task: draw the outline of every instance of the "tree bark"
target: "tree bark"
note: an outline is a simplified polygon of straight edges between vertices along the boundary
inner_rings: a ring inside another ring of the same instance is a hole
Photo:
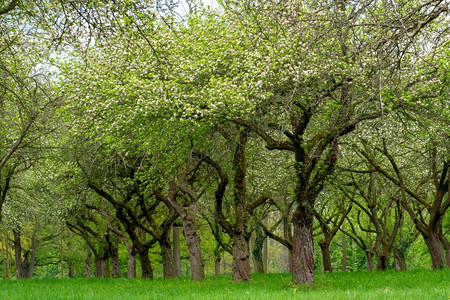
[[[111,252],[111,256],[112,274],[113,278],[121,278],[122,276],[122,274],[120,264],[118,249],[114,249],[117,250],[112,253]]]
[[[70,278],[74,278],[74,267],[72,262],[69,262],[68,265],[68,277]]]
[[[128,253],[128,257],[127,274],[127,278],[136,278],[136,248],[129,241],[124,234],[123,236],[122,234],[122,241],[123,241]]]
[[[373,271],[374,269],[374,252],[369,250],[366,250],[366,263],[367,271]]]
[[[264,244],[265,240],[267,239],[266,236],[261,229],[261,227],[257,225],[254,232],[255,232],[254,244],[252,253],[253,255],[255,269],[254,272],[257,273],[265,273],[264,266],[264,254],[263,256]]]
[[[86,245],[87,251],[87,253],[84,265],[86,276],[87,278],[91,278],[90,264],[92,253],[92,251],[89,245]]]
[[[33,273],[35,264],[37,245],[38,224],[36,224],[33,232],[31,250],[23,250],[22,246],[20,234],[20,230],[13,230],[14,240],[14,244],[16,267],[16,279],[23,279],[32,278]]]
[[[330,244],[325,242],[326,241],[320,241],[319,244],[320,248],[321,248],[323,263],[324,272],[331,272],[333,271],[331,261],[331,257],[329,249]]]
[[[231,238],[232,250],[233,262],[232,266],[233,270],[233,281],[251,281],[250,262],[249,258],[250,256],[249,245],[248,241],[243,234],[236,234]]]
[[[313,218],[314,216],[312,210],[306,206],[301,206],[299,203],[292,218],[293,228],[293,238],[292,243],[293,247],[292,252],[292,259],[293,273],[292,282],[295,284],[314,284],[315,263],[314,259],[313,226]]]
[[[109,255],[100,255],[102,256],[97,256],[94,258],[95,264],[95,277],[98,278],[108,278],[110,277],[109,260]]]
[[[149,278],[153,279],[153,271],[150,259],[149,258],[148,252],[148,248],[144,248],[146,249],[142,249],[138,250],[138,255],[141,265],[141,277],[144,278]]]
[[[195,223],[195,209],[192,207],[190,207],[185,215],[182,219],[183,230],[189,254],[191,270],[191,276],[192,280],[200,281],[204,280],[205,276],[204,269],[204,262],[202,256],[201,248],[200,243],[200,238],[196,232]],[[191,205],[189,206],[196,205],[196,203]]]
[[[389,253],[391,252],[386,252],[388,253],[381,253],[380,255],[376,255],[378,256],[377,271],[383,271],[387,270],[389,258],[391,254]]]
[[[221,274],[220,270],[220,266],[221,258],[222,251],[220,251],[220,245],[217,245],[214,251],[215,261],[215,275],[217,276]]]
[[[342,268],[343,272],[346,272],[347,268],[347,256],[346,241],[346,237],[344,233],[342,233]],[[373,262],[373,256],[372,258],[372,264]]]
[[[405,257],[405,253],[402,253],[398,248],[394,248],[394,265],[395,269],[399,271],[402,270],[407,270],[406,262]]]
[[[173,229],[173,265],[174,277],[181,277],[181,264],[180,237],[179,226],[174,226]]]
[[[168,239],[166,239],[159,242],[161,250],[161,254],[163,267],[163,277],[166,278],[173,278],[174,276],[174,264],[173,255],[170,242]]]
[[[430,253],[432,262],[432,266],[434,270],[437,270],[442,268],[446,266],[446,261],[444,255],[443,249],[440,242],[439,232],[435,232],[430,230],[429,234],[426,236],[424,236],[424,240]]]

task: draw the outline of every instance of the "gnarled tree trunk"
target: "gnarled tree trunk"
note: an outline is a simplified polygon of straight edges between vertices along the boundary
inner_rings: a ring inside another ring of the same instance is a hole
[[[161,254],[163,267],[163,277],[166,278],[173,278],[174,276],[174,266],[173,255],[170,242],[168,239],[164,239],[159,241],[160,246],[161,250]]]
[[[153,278],[153,271],[150,259],[149,258],[148,252],[148,248],[144,248],[142,249],[138,249],[138,255],[141,265],[141,277],[144,278]]]
[[[292,255],[292,259],[293,277],[292,282],[295,284],[314,284],[315,263],[314,258],[313,227],[313,212],[309,207],[298,205],[292,219],[293,226]]]
[[[196,231],[195,224],[195,213],[196,209],[192,206],[195,205],[196,207],[196,203],[192,203],[189,208],[188,211],[182,219],[183,230],[189,254],[191,269],[191,279],[197,281],[204,280],[205,276],[204,269],[204,262],[202,257],[202,253],[200,243],[200,238]]]
[[[432,266],[434,270],[436,270],[442,268],[446,266],[446,261],[444,256],[444,252],[442,246],[440,242],[439,232],[432,231],[430,230],[428,234],[425,236],[424,234],[424,240],[430,253],[432,262]]]
[[[232,266],[233,270],[233,281],[251,281],[250,262],[249,258],[250,256],[249,245],[248,241],[243,234],[237,234],[231,237],[232,252],[233,260]]]

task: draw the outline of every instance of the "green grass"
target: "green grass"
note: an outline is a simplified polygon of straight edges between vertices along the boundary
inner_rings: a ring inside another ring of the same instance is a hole
[[[230,275],[215,276],[208,276],[204,282],[194,282],[186,277],[168,280],[160,279],[149,280],[137,279],[86,279],[82,278],[66,279],[16,280],[0,280],[0,299],[165,299],[297,299],[435,299],[450,299],[450,270],[429,271],[425,270],[401,272],[389,271],[382,273],[371,273],[365,272],[345,273],[339,272],[328,274],[317,274],[315,287],[309,288],[294,286],[290,284],[291,276],[287,274],[253,274],[252,283],[233,283]]]

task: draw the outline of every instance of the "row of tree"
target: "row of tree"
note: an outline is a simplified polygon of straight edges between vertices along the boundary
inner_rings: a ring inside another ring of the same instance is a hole
[[[268,236],[288,248],[293,283],[313,283],[315,271],[314,236],[321,250],[324,270],[332,271],[330,245],[339,230],[352,239],[366,254],[368,269],[373,269],[376,255],[378,270],[385,270],[393,253],[398,266],[404,266],[407,247],[421,235],[429,251],[434,270],[450,264],[449,220],[447,212],[450,205],[450,138],[448,21],[449,3],[445,1],[388,2],[366,1],[223,1],[217,11],[190,4],[189,14],[178,16],[171,6],[137,1],[123,3],[88,1],[12,1],[0,4],[1,48],[0,82],[1,102],[0,181],[1,191],[0,214],[14,230],[17,278],[31,277],[36,255],[37,234],[27,255],[21,248],[19,224],[42,210],[53,220],[83,238],[95,259],[96,276],[109,276],[109,259],[114,277],[120,277],[119,246],[123,243],[129,253],[127,277],[135,277],[137,257],[144,277],[154,277],[149,249],[160,248],[164,278],[179,275],[179,259],[174,260],[173,249],[180,249],[179,239],[171,237],[173,228],[182,227],[188,253],[192,279],[201,281],[205,275],[198,219],[206,221],[215,240],[218,263],[221,251],[228,251],[233,259],[233,280],[250,281],[250,238],[255,238],[254,257],[261,263],[264,237]],[[59,232],[55,230],[41,240],[53,240]]]

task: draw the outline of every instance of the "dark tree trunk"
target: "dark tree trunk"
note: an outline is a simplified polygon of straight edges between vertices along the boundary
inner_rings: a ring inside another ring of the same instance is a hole
[[[314,216],[312,210],[306,206],[301,206],[299,203],[292,218],[293,227],[292,254],[292,261],[293,273],[292,282],[295,284],[313,284],[314,282],[315,265],[314,256],[313,230],[313,218]]]
[[[251,281],[250,263],[249,256],[250,258],[249,245],[247,239],[241,234],[236,234],[231,238],[232,250],[233,262],[232,266],[233,270],[232,272],[234,281]]]
[[[200,243],[200,238],[196,232],[195,223],[195,210],[190,208],[187,214],[182,218],[183,230],[189,254],[191,270],[191,276],[192,280],[200,281],[204,280],[205,276],[204,269],[204,262],[202,256],[201,248]],[[190,205],[196,205],[195,203]]]
[[[319,245],[321,249],[323,262],[323,267],[325,272],[331,272],[333,271],[331,262],[331,258],[329,248],[330,244],[322,240],[322,241],[319,242]]]
[[[440,242],[439,232],[430,231],[426,238],[424,235],[424,240],[427,246],[431,256],[432,264],[433,269],[436,270],[442,268],[446,266],[446,263],[442,246]]]
[[[122,276],[122,274],[120,264],[119,255],[118,251],[114,251],[113,253],[111,253],[112,274],[113,278],[121,278]]]
[[[96,256],[94,260],[95,262],[95,277],[98,278],[108,278],[110,277],[109,260],[109,255],[103,255],[99,256]]]
[[[68,277],[70,278],[74,278],[74,267],[72,262],[69,262],[68,265]]]
[[[263,253],[264,247],[264,243],[266,239],[266,235],[263,232],[260,226],[255,227],[255,234],[253,250],[252,252],[253,256],[255,269],[254,272],[257,273],[265,273],[264,266]]]
[[[114,234],[112,240],[109,234],[106,237],[108,244],[108,249],[110,257],[111,257],[112,275],[113,278],[121,278],[122,276],[121,268],[120,266],[119,253],[118,249],[120,241],[120,237]]]
[[[215,275],[217,276],[221,274],[220,272],[220,268],[221,256],[220,246],[217,246],[214,252],[215,258]]]
[[[163,267],[163,277],[166,278],[173,278],[174,276],[174,266],[173,255],[170,242],[168,239],[166,239],[159,242],[161,250],[161,254]]]
[[[174,277],[181,277],[181,260],[180,241],[180,237],[179,226],[174,226],[173,229],[173,265]]]
[[[386,253],[381,253],[380,255],[376,255],[378,256],[377,271],[383,271],[387,270],[389,258],[390,256],[390,252]]]
[[[405,257],[405,253],[402,253],[399,248],[394,248],[394,265],[395,269],[399,271],[402,270],[407,270],[406,262]]]
[[[367,271],[373,271],[374,269],[374,252],[370,250],[366,250],[366,263]]]
[[[86,276],[87,278],[91,278],[90,261],[91,261],[92,251],[89,245],[86,246],[87,250],[87,253],[84,265]]]
[[[146,248],[139,251],[138,252],[139,259],[141,264],[141,277],[144,278],[153,278],[153,271],[150,259],[149,260],[148,249]]]
[[[346,241],[346,237],[344,233],[342,233],[342,268],[343,272],[346,272],[347,264],[347,258]],[[373,269],[373,252],[372,254],[372,271]],[[369,264],[368,265],[369,267]]]
[[[13,230],[14,238],[14,244],[16,267],[16,279],[23,279],[32,278],[35,264],[37,244],[38,224],[36,224],[33,232],[31,250],[24,250],[21,243],[20,230]]]

